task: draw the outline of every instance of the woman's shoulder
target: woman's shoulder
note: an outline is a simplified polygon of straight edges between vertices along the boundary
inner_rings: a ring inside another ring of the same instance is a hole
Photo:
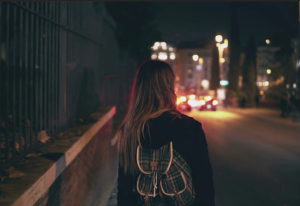
[[[181,130],[194,132],[197,131],[202,128],[202,123],[192,117],[188,116],[184,114],[180,113],[179,116],[177,116],[172,120],[170,125],[172,129],[173,127],[175,131],[177,130]]]

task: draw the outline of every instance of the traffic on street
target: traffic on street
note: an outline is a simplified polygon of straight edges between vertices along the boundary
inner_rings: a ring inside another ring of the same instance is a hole
[[[234,113],[221,108],[216,112],[210,112],[193,110],[185,113],[201,122],[206,135],[210,157],[213,169],[216,200],[216,206],[222,206],[233,205],[254,206],[299,206],[300,200],[300,180],[299,176],[300,172],[300,123],[296,126],[291,126],[278,123],[271,120],[268,121],[243,114]]]

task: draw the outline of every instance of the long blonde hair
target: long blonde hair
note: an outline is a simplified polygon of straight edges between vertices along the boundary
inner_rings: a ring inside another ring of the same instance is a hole
[[[143,63],[138,70],[135,77],[132,89],[130,103],[128,112],[118,132],[119,138],[119,157],[120,165],[123,167],[126,174],[134,174],[137,169],[135,158],[137,146],[141,144],[141,136],[145,137],[144,133],[146,125],[149,133],[149,120],[155,118],[168,111],[180,117],[180,113],[176,109],[176,102],[177,98],[174,89],[175,75],[170,65],[164,62],[155,60],[150,60]]]

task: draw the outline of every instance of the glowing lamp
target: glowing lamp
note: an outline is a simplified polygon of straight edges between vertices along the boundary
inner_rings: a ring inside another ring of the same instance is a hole
[[[193,55],[192,57],[194,61],[198,61],[199,57],[198,55]]]
[[[217,35],[215,38],[216,42],[222,42],[223,38],[221,35]]]

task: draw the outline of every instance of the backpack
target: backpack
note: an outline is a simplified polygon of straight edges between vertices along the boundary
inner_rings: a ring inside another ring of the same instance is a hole
[[[133,186],[139,197],[139,205],[150,206],[185,206],[192,205],[195,199],[195,191],[192,184],[191,168],[183,158],[173,148],[172,141],[158,149],[149,149],[138,146],[137,149],[137,163],[139,170],[135,179]]]

